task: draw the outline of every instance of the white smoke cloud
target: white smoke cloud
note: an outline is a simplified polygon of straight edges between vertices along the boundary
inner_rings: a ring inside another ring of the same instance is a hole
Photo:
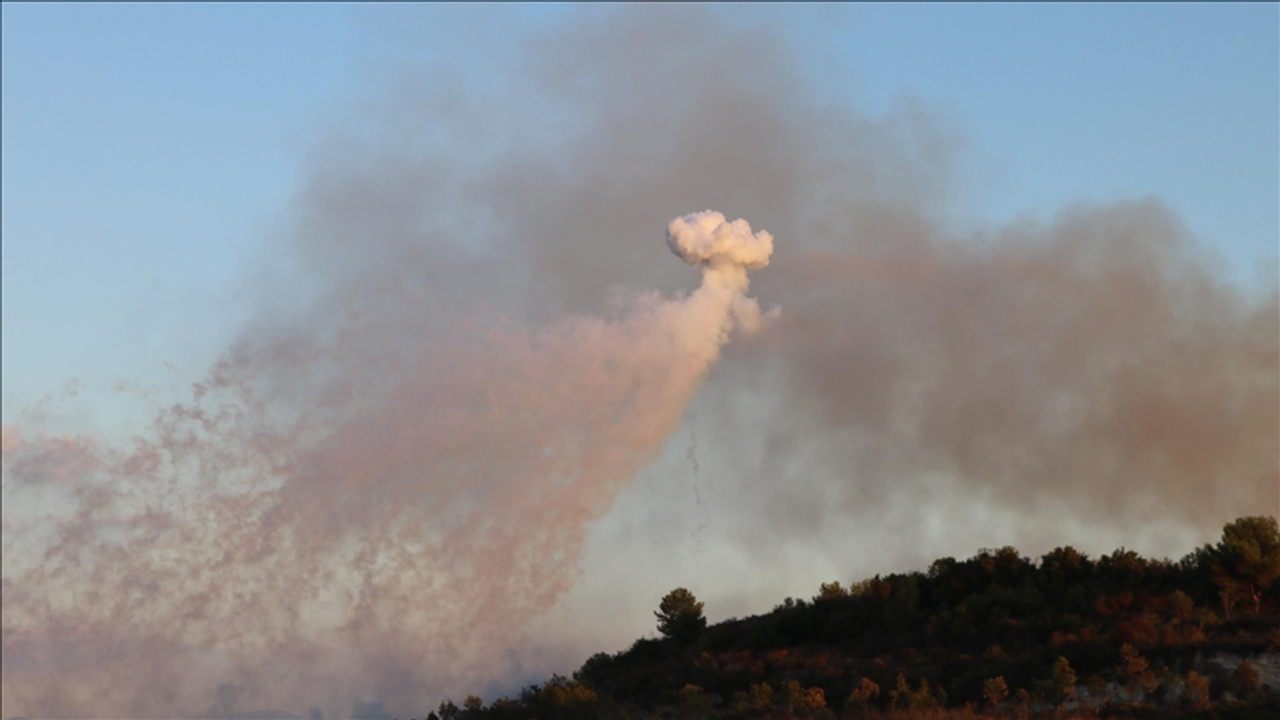
[[[773,250],[773,236],[765,230],[752,234],[749,223],[741,218],[729,223],[722,213],[710,210],[688,214],[671,221],[668,227],[667,242],[674,253],[690,264],[735,265],[755,269],[766,267]]]
[[[737,327],[749,335],[758,332],[766,323],[781,314],[778,307],[762,315],[757,301],[744,295],[749,286],[746,270],[766,267],[773,250],[773,236],[765,230],[753,233],[748,222],[742,219],[729,222],[722,213],[710,209],[676,218],[668,225],[667,242],[672,251],[687,263],[704,267],[704,282],[707,287],[717,289],[728,295],[730,308]]]

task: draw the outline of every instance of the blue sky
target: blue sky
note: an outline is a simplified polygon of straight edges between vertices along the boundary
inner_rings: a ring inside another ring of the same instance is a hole
[[[403,66],[435,64],[464,70],[475,83],[501,84],[481,58],[506,50],[509,33],[561,21],[574,10],[559,6],[510,5],[488,13],[481,28],[462,6],[232,5],[3,5],[3,415],[10,422],[20,408],[78,378],[89,392],[105,392],[118,380],[163,384],[170,362],[182,384],[195,377],[234,331],[239,304],[237,281],[256,249],[286,216],[309,152],[325,129],[378,94]],[[1070,202],[1154,195],[1164,199],[1205,243],[1221,252],[1238,282],[1251,282],[1258,260],[1273,275],[1280,230],[1280,17],[1276,5],[881,5],[718,6],[724,16],[780,27],[809,77],[831,99],[878,114],[908,96],[921,100],[964,140],[953,212],[962,224],[997,224],[1028,213],[1044,218]]]

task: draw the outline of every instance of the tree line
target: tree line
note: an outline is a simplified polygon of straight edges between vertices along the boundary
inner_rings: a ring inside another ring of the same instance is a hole
[[[1148,559],[1123,548],[1095,559],[1071,547],[1060,547],[1033,561],[1011,547],[981,551],[969,559],[940,558],[924,572],[895,573],[850,583],[824,582],[810,599],[787,598],[767,614],[707,625],[703,605],[688,588],[677,588],[663,597],[655,614],[660,638],[639,640],[623,652],[592,655],[570,678],[558,676],[486,705],[478,696],[440,705],[427,720],[472,720],[511,718],[822,718],[883,716],[922,717],[1024,717],[1070,713],[1082,716],[1280,717],[1280,692],[1265,668],[1280,664],[1280,533],[1275,516],[1243,517],[1225,525],[1219,542],[1201,547],[1178,561]]]

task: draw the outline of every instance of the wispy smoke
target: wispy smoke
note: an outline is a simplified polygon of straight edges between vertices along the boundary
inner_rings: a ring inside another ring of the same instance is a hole
[[[858,513],[887,494],[962,492],[1045,519],[1058,513],[1117,528],[1165,522],[1211,532],[1229,518],[1255,511],[1280,512],[1280,425],[1277,389],[1280,355],[1276,294],[1251,297],[1211,274],[1175,217],[1157,201],[1140,200],[1099,208],[1073,207],[1046,224],[1006,228],[993,236],[957,243],[930,229],[870,228],[864,236],[871,246],[842,253],[815,249],[777,263],[778,281],[762,289],[786,308],[786,317],[741,359],[757,373],[773,367],[785,392],[771,397],[772,436],[793,432],[822,439],[808,445],[845,479],[827,513]],[[775,501],[810,495],[793,487]]]
[[[27,426],[4,429],[3,715],[174,717],[272,707],[342,714],[363,696],[402,716],[516,674],[529,627],[575,585],[586,534],[673,434],[709,367],[720,360],[699,401],[699,456],[716,521],[704,533],[749,555],[785,545],[820,554],[816,532],[848,521],[898,534],[931,518],[957,518],[971,505],[1035,520],[1034,535],[1061,522],[1128,532],[1171,525],[1208,535],[1234,516],[1280,505],[1279,301],[1274,287],[1249,292],[1227,282],[1170,210],[1153,198],[1069,208],[1053,219],[960,234],[949,226],[957,138],[915,102],[875,119],[824,104],[791,65],[784,42],[766,30],[728,28],[703,8],[613,9],[529,40],[501,95],[463,94],[431,72],[397,86],[387,110],[317,152],[287,233],[257,287],[262,311],[187,399],[159,412],[151,428],[130,445]],[[689,271],[654,249],[655,234],[676,212],[716,206],[784,238],[754,293],[782,310],[764,313],[747,292],[747,269],[769,264],[773,237],[708,210],[669,222],[669,247],[703,273],[700,287],[686,295]]]
[[[677,428],[685,406],[737,323],[760,326],[758,307],[747,296],[747,268],[767,265],[771,237],[709,211],[672,222],[672,245],[715,243],[716,253],[703,267],[703,284],[687,298],[669,300],[652,293],[631,298],[614,319],[575,315],[544,326],[469,320],[408,352],[366,355],[362,320],[344,320],[328,341],[288,339],[230,352],[188,402],[161,413],[150,435],[119,451],[77,438],[22,437],[17,429],[5,429],[5,480],[21,487],[68,483],[77,512],[59,521],[42,557],[27,556],[20,543],[40,526],[13,529],[6,544],[5,605],[5,702],[54,715],[147,716],[229,711],[227,697],[261,706],[294,706],[302,693],[334,707],[366,691],[385,695],[407,709],[487,667],[572,581],[588,521],[606,513],[614,497]],[[206,709],[197,703],[214,692],[219,702]]]

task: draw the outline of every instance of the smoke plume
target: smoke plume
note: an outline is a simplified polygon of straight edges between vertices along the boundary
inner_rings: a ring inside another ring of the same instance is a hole
[[[671,246],[689,263],[705,260],[680,251],[681,242],[715,246],[700,287],[686,298],[664,299],[652,293],[631,298],[615,319],[577,316],[539,327],[503,321],[461,324],[409,352],[389,356],[361,342],[359,321],[345,320],[328,341],[279,340],[258,348],[236,347],[195,390],[192,400],[162,412],[150,434],[126,449],[105,448],[87,438],[23,437],[16,428],[5,428],[5,479],[18,486],[67,485],[77,512],[61,518],[40,559],[23,554],[22,541],[49,528],[17,528],[7,538],[5,588],[5,702],[54,715],[138,717],[227,711],[227,697],[259,707],[295,705],[299,692],[331,709],[365,692],[390,698],[398,708],[428,707],[433,694],[474,676],[520,636],[520,628],[563,594],[572,581],[587,523],[605,513],[621,487],[655,457],[736,324],[760,326],[758,307],[747,297],[747,269],[767,265],[772,237],[710,211],[672,221]],[[381,363],[378,381],[354,384],[348,371]],[[221,704],[201,708],[199,700],[216,696]]]
[[[130,717],[220,716],[265,707],[343,715],[363,698],[402,716],[424,712],[443,696],[512,686],[644,632],[660,594],[681,583],[684,551],[657,522],[689,504],[687,488],[663,495],[663,453],[691,404],[697,408],[700,499],[715,511],[697,541],[721,568],[750,568],[718,584],[707,608],[766,609],[779,599],[779,577],[815,557],[817,566],[885,570],[986,543],[985,527],[1027,551],[1085,535],[1136,546],[1146,534],[1188,542],[1209,540],[1228,519],[1280,507],[1280,300],[1274,284],[1251,290],[1232,283],[1172,210],[1156,198],[1124,198],[996,228],[955,225],[960,135],[909,98],[877,117],[827,102],[797,69],[777,28],[728,25],[704,7],[596,9],[519,42],[501,91],[466,86],[431,68],[399,75],[387,102],[315,152],[286,225],[245,285],[257,305],[253,319],[202,380],[134,440],[61,433],[36,421],[4,429],[3,715]],[[632,572],[620,589],[645,609],[609,612],[607,632],[534,638],[537,621],[593,585],[592,552],[620,568],[663,567],[661,578]],[[677,213],[701,206],[748,218],[785,239],[773,256],[772,235],[708,210],[668,222],[668,247],[702,274],[691,294],[689,270],[655,249],[655,233]],[[715,599],[745,596],[762,587],[764,608]],[[649,496],[631,482],[643,468],[656,468]]]

